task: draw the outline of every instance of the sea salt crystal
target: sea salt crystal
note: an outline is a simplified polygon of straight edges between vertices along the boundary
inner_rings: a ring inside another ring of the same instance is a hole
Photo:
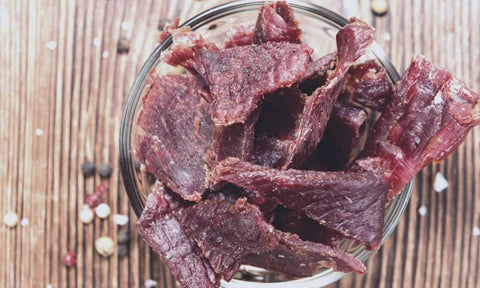
[[[35,133],[37,136],[40,136],[44,134],[44,133],[43,129],[39,128],[36,128]]]
[[[439,192],[441,192],[449,187],[449,183],[443,175],[442,173],[438,172],[437,171],[435,178],[433,187],[434,191]]]
[[[54,51],[55,50],[57,46],[57,42],[52,40],[52,41],[47,42],[45,46],[48,49],[52,51]]]
[[[421,216],[425,216],[427,213],[427,209],[426,207],[422,205],[418,210],[418,212]]]
[[[129,217],[128,216],[119,214],[115,214],[113,217],[114,222],[118,225],[121,226],[123,226],[128,223],[129,219]]]
[[[99,47],[101,44],[101,42],[99,38],[94,38],[93,40],[93,44],[95,47]]]
[[[156,281],[151,279],[147,279],[146,281],[145,279],[145,288],[152,288],[157,286],[157,282]]]
[[[109,56],[109,52],[105,50],[104,52],[103,50],[102,57],[104,58],[108,58]]]
[[[24,227],[28,225],[29,224],[29,220],[27,218],[23,218],[20,223],[22,227],[23,225]]]
[[[478,227],[474,227],[473,231],[472,232],[473,236],[480,236],[480,228]]]

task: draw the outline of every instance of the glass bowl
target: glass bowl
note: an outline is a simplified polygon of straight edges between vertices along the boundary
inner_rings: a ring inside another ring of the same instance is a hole
[[[160,54],[172,44],[170,36],[155,49],[141,69],[134,82],[129,94],[122,119],[120,135],[120,162],[123,179],[130,203],[138,217],[144,208],[146,199],[152,188],[152,176],[140,169],[138,160],[134,152],[133,145],[136,133],[136,121],[142,106],[141,99],[144,94],[146,86],[146,77],[153,71],[158,74],[178,73],[178,70],[160,62]],[[335,37],[337,31],[343,26],[347,24],[348,20],[333,12],[317,5],[297,0],[288,1],[294,9],[301,28],[304,32],[303,42],[311,46],[315,52],[312,56],[314,59],[336,50]],[[182,24],[202,33],[205,39],[222,44],[229,30],[232,25],[248,25],[254,23],[260,6],[264,4],[264,1],[240,0],[217,6],[199,14]],[[318,288],[336,281],[346,275],[326,268],[319,269],[317,274],[312,277],[296,279],[287,277],[282,274],[268,271],[245,265],[235,279],[228,283],[223,280],[221,286],[227,288],[247,287],[251,288],[286,287]],[[409,201],[413,185],[413,180],[404,189],[387,207],[385,216],[382,243],[388,238],[395,228]],[[376,42],[365,57],[377,60],[387,71],[391,81],[395,83],[399,78],[399,74]],[[365,263],[372,253],[362,247],[349,240],[344,240],[341,245],[341,249],[350,253]]]

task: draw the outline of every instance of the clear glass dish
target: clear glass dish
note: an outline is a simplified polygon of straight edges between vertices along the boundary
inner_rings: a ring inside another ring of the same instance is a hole
[[[151,191],[152,177],[139,169],[138,161],[133,149],[137,118],[142,105],[141,100],[146,88],[146,78],[154,69],[157,74],[167,74],[175,71],[160,62],[160,54],[171,46],[171,39],[167,38],[164,42],[159,45],[149,57],[137,76],[130,91],[123,115],[120,134],[120,162],[123,179],[130,203],[138,217],[142,213],[147,196]],[[294,9],[300,25],[304,32],[303,42],[314,48],[314,59],[336,50],[335,39],[336,32],[343,26],[347,24],[348,20],[329,10],[314,4],[294,0],[289,2]],[[214,7],[186,21],[182,26],[190,26],[193,30],[200,31],[206,39],[222,44],[224,39],[232,25],[248,25],[254,23],[257,15],[258,9],[265,1],[241,0]],[[319,269],[317,274],[312,277],[297,279],[287,277],[279,273],[271,272],[253,267],[242,267],[241,273],[229,283],[222,281],[222,287],[229,288],[247,287],[251,288],[288,287],[315,288],[325,286],[342,278],[346,274],[335,272],[331,269]],[[413,185],[413,180],[404,189],[387,207],[384,226],[382,244],[394,230],[409,201]],[[377,60],[386,69],[391,80],[394,84],[399,78],[399,74],[376,42],[365,57]],[[372,253],[350,241],[344,240],[340,248],[349,252],[362,261],[366,261]]]

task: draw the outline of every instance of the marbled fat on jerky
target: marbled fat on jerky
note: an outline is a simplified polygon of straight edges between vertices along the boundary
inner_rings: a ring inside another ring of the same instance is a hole
[[[141,131],[137,134],[135,148],[140,161],[144,164],[148,172],[153,174],[175,192],[190,201],[200,201],[205,188],[206,179],[204,155],[211,144],[212,133],[214,125],[209,116],[209,104],[203,99],[208,92],[199,76],[187,75],[164,75],[151,78],[151,85],[143,100],[143,108],[140,113],[137,123]]]

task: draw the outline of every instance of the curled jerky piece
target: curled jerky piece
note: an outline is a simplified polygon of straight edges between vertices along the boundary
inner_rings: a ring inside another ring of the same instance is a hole
[[[260,45],[235,47],[217,51],[199,50],[194,57],[194,66],[196,70],[209,84],[211,94],[214,100],[211,114],[214,122],[218,125],[228,125],[245,122],[251,114],[257,107],[262,95],[272,92],[283,87],[289,86],[298,80],[306,71],[311,49],[304,45],[283,42],[281,43],[268,43]]]
[[[277,2],[267,3],[260,8],[253,36],[253,44],[260,44],[270,42],[281,42],[300,43],[302,32],[299,27],[292,8],[284,1],[275,1]]]
[[[214,124],[210,120],[208,103],[203,99],[208,93],[201,78],[191,75],[166,75],[150,78],[151,85],[143,100],[143,108],[139,116],[137,124],[141,129],[137,136],[135,146],[137,155],[148,171],[185,199],[192,201],[200,201],[205,188],[205,168],[206,164],[204,158],[205,153],[210,146]]]
[[[246,264],[277,271],[297,277],[306,277],[313,276],[317,268],[322,267],[331,267],[336,271],[347,273],[354,272],[361,274],[366,272],[365,266],[358,260],[352,256],[340,250],[322,244],[302,240],[296,235],[288,233],[279,233],[280,240],[278,245],[271,251],[258,255],[249,255],[244,262]]]
[[[173,66],[182,66],[192,72],[196,72],[193,68],[193,58],[197,50],[201,49],[214,50],[218,50],[215,44],[205,41],[202,36],[198,33],[190,30],[190,27],[186,27],[172,30],[169,32],[172,36],[172,40],[173,42],[170,48],[163,53],[161,57],[161,60],[166,63]]]
[[[333,70],[335,66],[336,62],[337,54],[335,51],[316,60],[309,62],[306,74],[299,79],[300,86],[300,90],[305,93],[309,95],[313,92],[318,88],[323,85],[326,79],[328,70]]]
[[[212,176],[252,191],[259,195],[293,209],[301,210],[309,217],[323,225],[363,244],[370,250],[375,250],[380,245],[387,192],[390,184],[385,180],[386,175],[377,171],[343,172],[328,172],[306,171],[289,169],[281,171],[264,167],[232,158],[228,158],[219,163]]]
[[[367,114],[365,110],[354,106],[344,101],[338,101],[334,106],[332,113],[327,125],[324,136],[317,149],[314,156],[322,160],[329,170],[343,170],[358,154],[363,147],[367,129]]]
[[[265,135],[259,135],[255,137],[254,143],[254,149],[252,157],[252,162],[261,165],[265,167],[274,168],[282,167],[285,162],[287,158],[288,148],[292,140],[282,140],[278,139]]]
[[[163,184],[157,182],[153,191],[149,196],[144,210],[136,225],[137,231],[142,237],[160,257],[183,287],[190,288],[205,287],[209,288],[219,287],[220,281],[220,277],[213,270],[209,262],[203,255],[196,243],[184,229],[172,211],[183,205],[175,200],[169,195],[167,195]]]
[[[366,107],[376,111],[382,111],[391,98],[393,91],[392,84],[389,79],[386,70],[382,67],[374,60],[369,60],[365,62],[351,67],[346,77],[345,86],[346,93],[349,99]]]
[[[186,209],[182,213],[182,222],[185,227],[198,244],[205,256],[209,261],[216,273],[223,275],[224,279],[230,281],[238,269],[241,262],[247,254],[257,254],[269,251],[278,244],[278,240],[274,232],[274,228],[266,223],[259,209],[255,206],[246,202],[246,199],[239,199],[233,204],[226,201],[206,200]]]
[[[251,45],[252,43],[255,25],[248,26],[240,25],[236,25],[238,26],[233,26],[229,32],[227,34],[227,38],[224,45],[224,48],[228,48],[232,47],[241,46]]]
[[[367,49],[373,41],[374,37],[374,30],[364,22],[355,19],[351,19],[351,23],[348,24],[339,31],[336,36],[338,52],[338,58],[337,65],[334,72],[327,81],[325,85],[318,88],[308,100],[304,109],[299,127],[297,128],[295,141],[290,145],[288,159],[282,168],[285,169],[292,167],[300,167],[312,154],[321,140],[324,132],[334,104],[337,100],[339,93],[342,92],[345,75],[352,64],[365,53]]]

